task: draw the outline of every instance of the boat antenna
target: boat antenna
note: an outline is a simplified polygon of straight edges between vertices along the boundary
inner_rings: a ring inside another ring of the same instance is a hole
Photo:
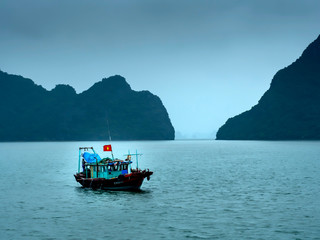
[[[112,141],[110,131],[108,117],[107,119],[107,125],[108,129],[109,141],[111,142]]]
[[[108,132],[110,144],[111,144],[112,140],[111,137],[109,124],[108,117],[107,118],[107,122]],[[111,146],[111,150],[112,160],[114,160],[114,157],[112,148]]]

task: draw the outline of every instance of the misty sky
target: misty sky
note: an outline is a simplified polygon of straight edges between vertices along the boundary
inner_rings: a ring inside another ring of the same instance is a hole
[[[266,1],[252,0],[125,0],[0,0],[0,70],[30,78],[36,83],[50,90],[57,84],[68,84],[74,87],[78,93],[83,91],[102,79],[117,74],[122,75],[135,91],[148,90],[161,97],[176,131],[187,137],[215,137],[214,133],[229,118],[251,108],[269,87],[273,75],[279,70],[295,61],[306,47],[320,35],[320,0],[270,0]]]

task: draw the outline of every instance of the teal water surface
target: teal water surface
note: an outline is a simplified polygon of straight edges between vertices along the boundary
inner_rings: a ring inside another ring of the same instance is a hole
[[[154,173],[150,180],[143,183],[141,192],[118,192],[84,189],[75,181],[73,175],[78,169],[78,146],[93,146],[103,157],[108,155],[102,151],[103,142],[55,142],[33,143],[0,143],[0,165],[1,169],[0,180],[0,239],[320,239],[320,141],[310,142],[218,141],[202,141],[164,141],[112,142],[115,156],[120,157],[129,150],[144,153],[139,162],[139,168],[150,168]]]

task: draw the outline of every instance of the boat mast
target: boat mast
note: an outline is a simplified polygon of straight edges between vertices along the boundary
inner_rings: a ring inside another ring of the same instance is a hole
[[[112,141],[110,131],[108,117],[107,118],[107,122],[108,132],[110,144],[111,144]],[[111,150],[112,160],[114,160],[114,157],[112,148],[111,146]]]

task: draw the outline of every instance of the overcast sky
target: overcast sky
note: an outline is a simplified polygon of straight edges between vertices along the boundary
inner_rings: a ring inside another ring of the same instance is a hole
[[[215,137],[214,133],[229,118],[251,108],[269,87],[272,78],[277,71],[287,66],[297,59],[305,48],[320,34],[320,0],[270,0],[266,1],[252,0],[87,0],[0,0],[0,70],[30,78],[36,83],[50,90],[57,84],[68,84],[74,87],[78,93],[83,91],[102,79],[117,74],[122,75],[135,91],[148,90],[161,97],[176,131],[187,137]]]

